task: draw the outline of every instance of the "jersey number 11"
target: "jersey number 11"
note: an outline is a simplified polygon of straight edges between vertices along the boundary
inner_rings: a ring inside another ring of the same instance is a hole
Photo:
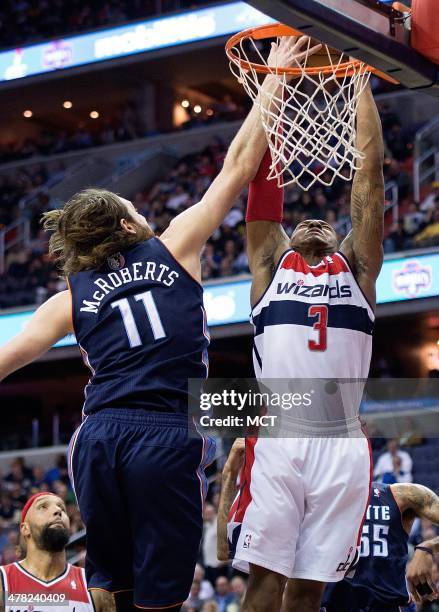
[[[132,348],[138,347],[142,345],[142,341],[138,329],[131,307],[127,298],[124,298],[111,303],[112,308],[119,308],[130,346]],[[158,340],[166,337],[166,335],[151,291],[147,291],[143,293],[135,295],[134,298],[137,301],[142,301],[153,333],[154,340]]]

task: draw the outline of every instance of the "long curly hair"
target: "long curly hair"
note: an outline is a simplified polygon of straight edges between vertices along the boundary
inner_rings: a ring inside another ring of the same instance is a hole
[[[67,201],[63,208],[43,213],[42,223],[45,230],[52,232],[49,242],[49,251],[54,257],[60,269],[65,276],[89,269],[100,269],[106,261],[108,257],[132,245],[155,236],[152,231],[140,225],[136,234],[129,234],[122,229],[120,222],[123,218],[135,223],[128,209],[117,194],[103,189],[89,188],[77,193]]]

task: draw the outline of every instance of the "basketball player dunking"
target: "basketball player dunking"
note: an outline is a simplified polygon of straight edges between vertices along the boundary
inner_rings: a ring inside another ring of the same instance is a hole
[[[251,296],[254,330],[254,361],[256,376],[269,386],[271,378],[291,381],[310,378],[363,380],[367,378],[370,364],[375,301],[375,283],[382,264],[384,186],[382,173],[383,145],[380,120],[371,91],[368,87],[361,97],[357,115],[357,147],[365,156],[361,169],[356,171],[352,187],[351,206],[352,230],[339,248],[334,228],[319,219],[299,222],[290,240],[281,226],[283,195],[274,182],[265,180],[270,161],[268,152],[256,178],[250,187],[247,215],[248,257],[253,278]],[[353,383],[342,403],[335,407],[337,414],[323,414],[320,420],[306,414],[295,422],[296,437],[247,439],[241,490],[231,509],[229,520],[229,538],[236,543],[234,567],[250,573],[249,586],[244,605],[244,611],[273,612],[280,608],[286,580],[290,578],[284,605],[288,612],[318,612],[325,583],[341,580],[356,557],[359,533],[369,496],[371,463],[368,441],[362,433],[358,415],[363,386]]]
[[[0,567],[1,588],[3,592],[4,603],[0,607],[1,612],[23,612],[29,610],[41,612],[112,612],[108,608],[100,607],[94,608],[86,583],[84,570],[66,562],[65,547],[69,539],[69,520],[63,500],[51,493],[37,493],[28,500],[22,511],[20,533],[22,545],[27,554],[21,561]]]
[[[106,600],[110,606],[115,594],[117,611],[130,611],[136,606],[146,609],[166,608],[170,612],[178,610],[190,591],[202,530],[202,499],[205,489],[204,467],[213,458],[214,446],[211,440],[187,437],[188,379],[207,376],[207,348],[209,343],[202,297],[200,254],[207,239],[223,221],[244,186],[254,177],[267,145],[258,107],[254,107],[231,145],[222,170],[200,202],[176,217],[159,239],[130,202],[110,192],[90,188],[73,196],[63,209],[46,213],[46,228],[54,231],[50,244],[71,289],[60,293],[40,307],[24,331],[1,349],[0,379],[38,357],[69,332],[74,332],[92,376],[85,392],[84,421],[71,440],[69,459],[71,477],[87,533],[86,575],[95,601]],[[285,38],[273,46],[269,59],[272,65],[291,65],[305,56],[309,38]],[[267,75],[259,104],[270,105],[271,95],[280,91],[279,76]]]

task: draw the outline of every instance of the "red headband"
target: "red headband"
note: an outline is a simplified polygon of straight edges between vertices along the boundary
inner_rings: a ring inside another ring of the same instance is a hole
[[[25,505],[22,510],[21,518],[21,522],[24,522],[27,514],[30,508],[36,500],[37,498],[50,495],[53,496],[57,496],[53,493],[49,492],[39,492],[30,497],[27,501]]]

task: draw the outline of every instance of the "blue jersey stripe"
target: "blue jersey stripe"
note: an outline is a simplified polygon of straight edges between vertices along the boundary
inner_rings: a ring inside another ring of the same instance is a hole
[[[262,361],[260,355],[256,346],[256,343],[254,343],[253,346],[254,354],[257,361],[262,372]]]
[[[316,317],[307,315],[311,306],[320,304],[312,304],[295,300],[283,300],[281,301],[273,301],[261,310],[260,314],[254,317],[253,321],[255,328],[255,335],[262,334],[266,326],[280,325],[285,324],[292,324],[312,327],[316,322]],[[327,327],[334,328],[349,329],[371,335],[373,331],[374,326],[368,315],[367,309],[359,306],[340,304],[341,305],[329,304],[322,304],[328,306],[328,320]]]

